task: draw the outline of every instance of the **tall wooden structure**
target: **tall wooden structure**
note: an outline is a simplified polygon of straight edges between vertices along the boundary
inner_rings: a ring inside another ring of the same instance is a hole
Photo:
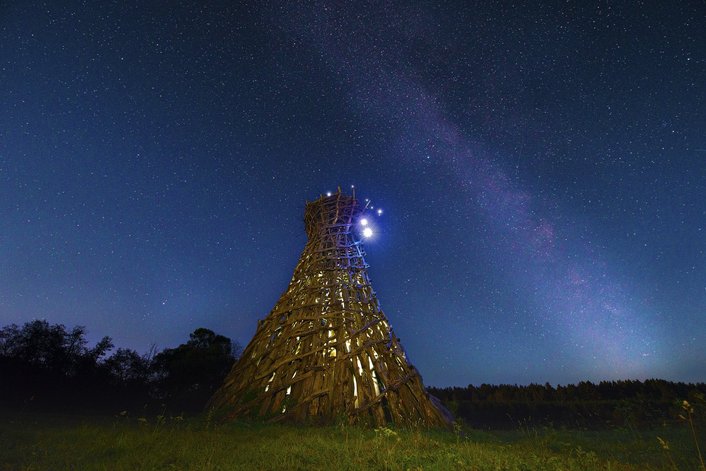
[[[288,288],[265,319],[260,321],[255,335],[208,406],[226,419],[255,418],[277,421],[328,423],[338,421],[374,425],[391,423],[410,426],[447,426],[449,419],[448,412],[435,404],[424,388],[420,375],[408,361],[400,344],[380,307],[370,282],[361,244],[352,233],[364,210],[354,197],[343,194],[339,188],[338,193],[307,203],[304,218],[308,241],[296,267]]]

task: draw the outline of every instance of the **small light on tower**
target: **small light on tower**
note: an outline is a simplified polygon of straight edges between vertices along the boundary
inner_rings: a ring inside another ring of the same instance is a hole
[[[383,210],[382,209],[378,209],[377,211],[377,215],[379,216],[383,214]]]
[[[372,237],[373,233],[373,230],[369,227],[365,227],[363,231],[363,236],[367,238],[368,238]]]
[[[363,226],[367,226],[368,224],[368,220],[365,218],[364,218],[360,220],[360,224]]]

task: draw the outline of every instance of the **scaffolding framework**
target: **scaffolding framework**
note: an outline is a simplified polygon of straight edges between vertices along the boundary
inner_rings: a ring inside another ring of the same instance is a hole
[[[259,321],[255,335],[208,405],[225,419],[254,418],[276,421],[326,423],[341,422],[381,426],[390,423],[407,426],[438,427],[449,425],[448,412],[437,406],[425,390],[419,372],[408,362],[404,351],[381,309],[369,279],[362,246],[351,231],[364,211],[354,196],[344,195],[339,188],[337,193],[307,203],[304,220],[308,241],[299,260],[288,288],[265,319]]]

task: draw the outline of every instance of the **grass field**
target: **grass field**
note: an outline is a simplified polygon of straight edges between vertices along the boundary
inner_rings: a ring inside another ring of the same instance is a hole
[[[647,470],[667,469],[696,470],[701,468],[691,433],[687,427],[646,430],[578,431],[546,429],[521,430],[510,432],[485,432],[461,429],[454,432],[381,429],[374,430],[345,426],[313,427],[238,423],[218,426],[209,423],[204,419],[183,420],[165,417],[113,417],[105,418],[46,416],[5,413],[0,416],[0,470],[227,470],[306,469],[443,470],[458,469],[481,470]]]

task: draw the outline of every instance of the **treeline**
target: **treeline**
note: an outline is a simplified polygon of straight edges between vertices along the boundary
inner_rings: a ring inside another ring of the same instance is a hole
[[[208,400],[223,381],[241,352],[241,347],[226,337],[204,328],[196,329],[184,344],[142,355],[133,350],[115,347],[110,337],[105,337],[93,346],[89,346],[84,326],[67,329],[64,325],[35,320],[21,326],[9,325],[0,329],[0,407],[20,410],[117,414],[123,411],[133,414],[196,414],[202,412]],[[510,428],[547,426],[577,428],[633,427],[655,426],[676,421],[685,399],[694,405],[696,414],[704,416],[706,383],[686,384],[653,379],[645,381],[605,381],[597,384],[586,382],[566,386],[538,385],[487,385],[428,389],[459,419],[476,428]]]
[[[92,347],[88,345],[85,328],[80,326],[68,330],[64,325],[35,320],[21,326],[9,325],[0,329],[0,406],[26,410],[67,412],[74,411],[115,414],[124,411],[131,413],[168,413],[175,414],[201,412],[216,388],[220,386],[241,351],[240,345],[205,328],[196,329],[185,343],[175,347],[142,355],[131,349],[115,348],[110,337],[105,337]]]
[[[696,412],[703,415],[705,403],[706,387],[704,383],[691,384],[654,379],[643,381],[636,380],[604,381],[599,383],[581,382],[575,385],[558,386],[533,384],[524,386],[512,385],[471,385],[467,387],[429,388],[429,392],[440,399],[457,418],[476,428],[510,428],[548,426],[574,428],[595,428],[656,426],[677,421],[685,399],[696,406]]]

